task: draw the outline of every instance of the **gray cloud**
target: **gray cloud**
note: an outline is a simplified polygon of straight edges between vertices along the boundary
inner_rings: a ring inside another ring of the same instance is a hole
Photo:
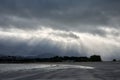
[[[119,6],[119,1],[107,0],[91,0],[93,1],[85,0],[51,0],[52,1],[46,0],[23,0],[14,0],[10,1],[6,0],[1,0],[0,8],[1,14],[5,15],[6,16],[17,16],[27,18],[29,19],[36,18],[40,20],[44,20],[44,22],[48,23],[50,25],[58,26],[61,24],[61,25],[74,27],[82,25],[92,25],[90,26],[98,25],[115,25],[112,20],[113,16],[115,18],[120,17],[119,15],[120,11]],[[57,24],[55,25],[55,23],[60,23],[57,25]],[[117,18],[116,21],[118,21]],[[119,24],[118,22],[117,24]],[[115,27],[117,26],[113,26]]]
[[[93,54],[94,50],[100,52],[100,51],[103,53],[100,53],[104,59],[119,58],[120,38],[120,32],[119,34],[120,28],[120,14],[120,7],[119,9],[120,1],[118,0],[10,0],[0,0],[0,36],[1,34],[0,43],[0,54],[9,54],[14,55],[12,54],[27,55],[37,55],[43,53],[57,53],[57,55],[85,55],[89,56],[89,55]],[[99,46],[99,50],[95,48]],[[101,45],[105,45],[104,47]],[[104,49],[108,49],[107,51]],[[98,41],[93,41],[96,40]]]

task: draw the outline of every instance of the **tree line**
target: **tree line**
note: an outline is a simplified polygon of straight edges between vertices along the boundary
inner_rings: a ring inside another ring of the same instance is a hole
[[[98,62],[102,61],[101,56],[97,55],[93,55],[89,57],[78,57],[70,56],[72,57],[66,56],[56,56],[48,58],[42,58],[32,57],[33,58],[29,57],[13,56],[0,56],[0,63],[27,63],[42,62]]]

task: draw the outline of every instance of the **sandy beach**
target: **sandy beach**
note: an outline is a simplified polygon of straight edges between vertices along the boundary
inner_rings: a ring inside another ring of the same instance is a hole
[[[88,62],[84,63],[84,62],[82,63],[41,63],[37,64],[39,63],[33,64],[0,64],[0,80],[119,80],[120,78],[120,63],[118,62],[94,62],[92,63]]]

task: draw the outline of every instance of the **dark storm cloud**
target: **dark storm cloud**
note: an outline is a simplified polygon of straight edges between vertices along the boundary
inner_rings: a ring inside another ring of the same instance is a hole
[[[114,25],[115,28],[119,26],[115,26],[116,23],[113,23],[113,21],[111,21],[113,17],[117,18],[120,17],[119,15],[120,11],[119,6],[120,1],[116,0],[91,0],[93,1],[87,0],[33,0],[11,0],[13,1],[5,0],[1,0],[0,3],[0,8],[1,20],[3,15],[6,16],[13,16],[21,17],[29,19],[33,19],[34,18],[42,21],[46,23],[40,23],[43,25],[47,25],[45,24],[51,25],[55,27],[56,26],[59,28],[58,26],[64,25],[65,26],[74,27],[72,26],[79,28],[76,26],[84,25],[82,26],[87,25],[93,26],[95,27],[97,25]],[[16,24],[16,22],[9,22],[9,24]],[[4,24],[6,24],[6,22],[1,22]],[[84,30],[83,28],[79,27],[80,29]],[[114,20],[118,21],[117,19]],[[22,25],[21,23],[20,25]],[[24,22],[23,23],[24,25]]]
[[[94,49],[102,52],[106,54],[101,53],[102,57],[108,59],[108,55],[110,60],[113,56],[118,58],[119,54],[120,42],[119,35],[120,37],[120,21],[120,1],[118,0],[0,0],[0,36],[1,34],[0,43],[0,54],[4,53],[14,55],[12,54],[27,55],[38,55],[42,53],[56,53],[52,55],[87,55],[94,54]],[[108,49],[107,51],[104,49]],[[104,47],[102,46],[105,45]],[[51,55],[53,54],[48,54]]]

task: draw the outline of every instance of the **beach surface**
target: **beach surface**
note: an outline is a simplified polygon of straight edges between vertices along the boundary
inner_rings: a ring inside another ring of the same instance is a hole
[[[0,80],[120,80],[120,62],[81,62],[79,63],[36,63],[32,64],[34,63],[28,64],[0,64]]]

